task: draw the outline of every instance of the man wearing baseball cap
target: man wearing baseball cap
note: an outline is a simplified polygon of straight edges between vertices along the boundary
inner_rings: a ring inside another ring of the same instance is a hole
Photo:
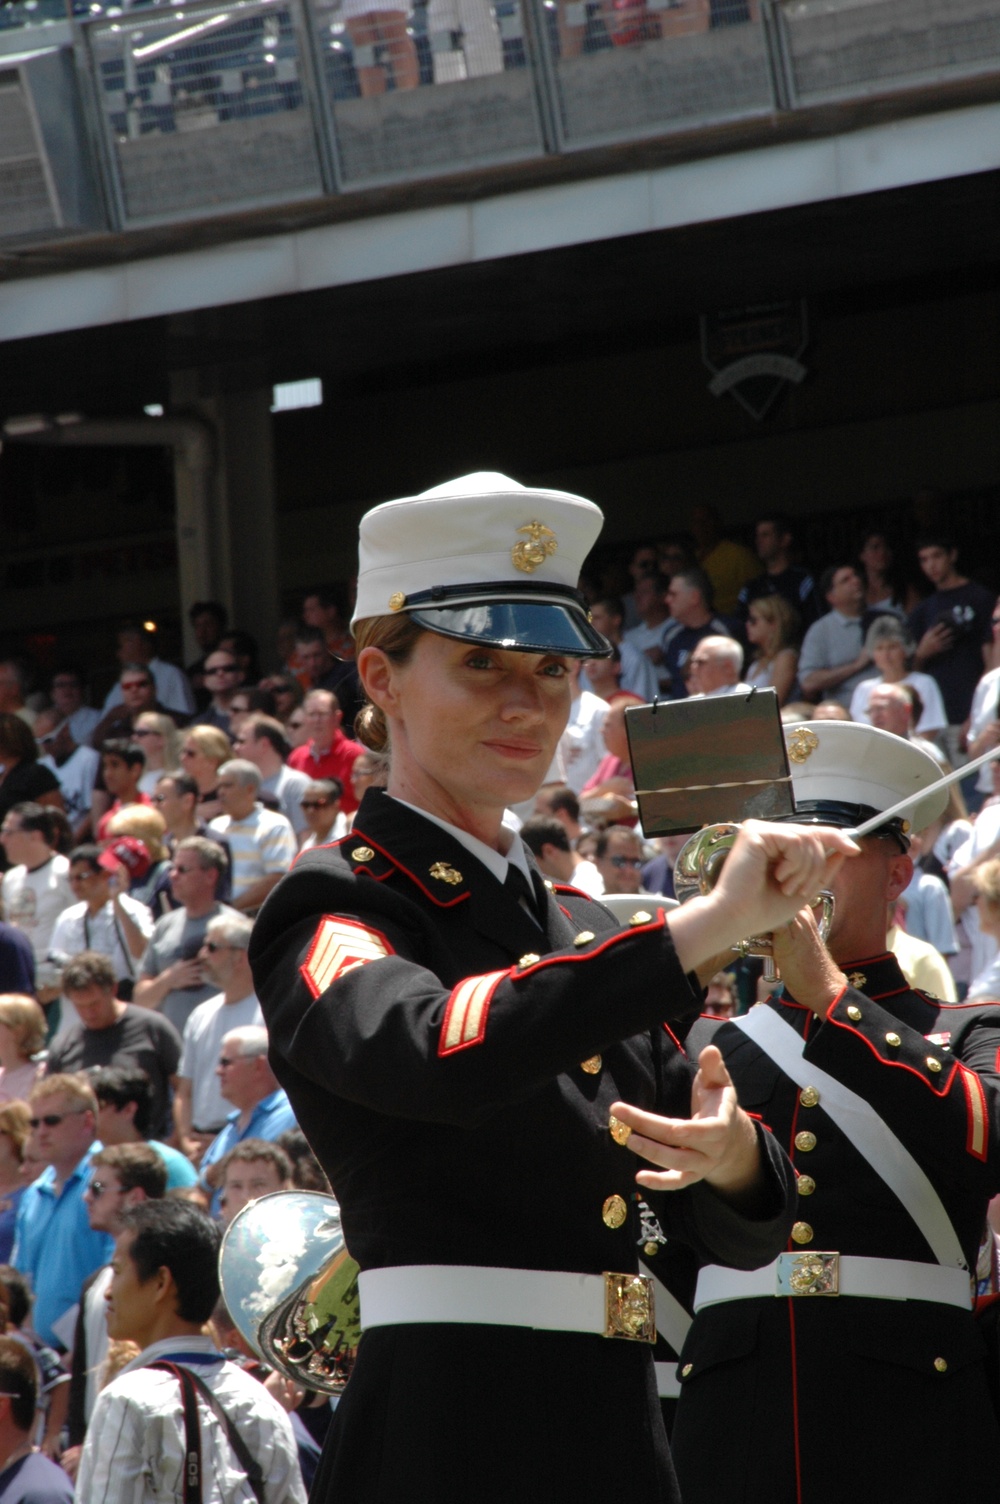
[[[785,727],[798,822],[852,829],[910,797],[908,809],[861,839],[862,855],[839,870],[829,884],[835,903],[825,944],[809,907],[772,936],[784,994],[721,1026],[702,1018],[687,1037],[689,1054],[712,1039],[722,1051],[744,1108],[767,1121],[798,1171],[799,1210],[786,1251],[773,1264],[749,1273],[708,1266],[698,1274],[693,1327],[679,1358],[681,1393],[674,1436],[675,1458],[685,1504],[732,1498],[751,1504],[839,1504],[857,1490],[912,1504],[992,1495],[1000,1434],[973,1305],[988,1202],[1000,1187],[1000,1005],[949,1005],[910,987],[886,946],[886,907],[910,881],[909,835],[934,821],[947,800],[934,758],[887,732],[855,723],[823,722]],[[707,1471],[702,1458],[724,1415],[726,1442]]]

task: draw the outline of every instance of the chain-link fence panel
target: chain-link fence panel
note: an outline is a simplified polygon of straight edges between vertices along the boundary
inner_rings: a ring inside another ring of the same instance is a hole
[[[1000,3],[996,0],[790,0],[780,6],[792,106],[847,99],[1000,70]]]
[[[340,187],[349,188],[435,176],[539,157],[545,150],[524,0],[406,0],[391,9],[392,0],[314,0],[318,55],[332,128]]]
[[[758,0],[542,0],[545,42],[554,84],[559,146],[570,149],[657,135],[770,112],[774,105],[766,36]]]
[[[298,0],[261,0],[257,3],[191,7],[134,11],[88,23],[85,29],[119,213],[124,226],[197,216],[320,195],[324,187],[313,102],[310,96],[307,23]]]

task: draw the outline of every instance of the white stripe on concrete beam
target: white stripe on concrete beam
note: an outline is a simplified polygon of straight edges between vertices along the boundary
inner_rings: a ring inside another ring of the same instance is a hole
[[[1000,167],[1000,103],[874,126],[837,137],[766,147],[667,167],[497,195],[472,204],[412,210],[108,267],[0,283],[0,341],[357,283],[819,202],[977,173]]]

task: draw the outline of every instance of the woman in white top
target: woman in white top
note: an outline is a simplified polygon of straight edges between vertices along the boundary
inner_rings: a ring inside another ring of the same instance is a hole
[[[872,691],[880,684],[908,684],[919,694],[923,709],[914,731],[917,735],[933,740],[948,726],[947,715],[938,685],[930,675],[908,669],[916,647],[905,625],[892,615],[877,617],[869,628],[865,641],[865,648],[871,655],[879,673],[860,682],[854,690],[850,706],[850,715],[853,720],[871,725],[868,708]]]
[[[152,794],[160,777],[180,768],[180,735],[174,722],[169,716],[154,712],[144,712],[137,718],[132,735],[145,754],[145,770],[139,782],[139,791],[147,795]]]
[[[0,994],[0,1102],[27,1100],[32,1086],[45,1067],[33,1059],[45,1046],[47,1029],[45,1016],[39,1004],[28,996],[17,994]]]
[[[800,622],[794,607],[780,594],[774,593],[756,598],[749,603],[746,631],[748,639],[755,650],[753,658],[743,675],[745,682],[756,687],[772,687],[777,691],[779,706],[784,706],[791,696],[796,681],[799,650],[793,645],[799,636]]]
[[[994,859],[979,866],[972,875],[972,881],[977,893],[977,903],[980,931],[1000,941],[1000,860]],[[972,980],[968,994],[969,999],[994,999],[1000,1001],[1000,953]]]
[[[1000,667],[992,667],[979,679],[972,701],[968,734],[967,750],[971,760],[1000,744]],[[993,655],[1000,654],[1000,598],[992,611]],[[976,790],[986,796],[992,789],[990,769],[989,764],[978,771]]]

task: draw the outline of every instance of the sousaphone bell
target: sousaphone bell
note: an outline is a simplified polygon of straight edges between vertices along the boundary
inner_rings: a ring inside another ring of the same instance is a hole
[[[350,1374],[361,1335],[358,1266],[347,1251],[338,1202],[331,1196],[308,1190],[271,1193],[247,1204],[236,1215],[225,1233],[220,1253],[220,1280],[224,1301],[241,1336],[265,1363],[299,1386],[336,1395],[342,1393]]]

